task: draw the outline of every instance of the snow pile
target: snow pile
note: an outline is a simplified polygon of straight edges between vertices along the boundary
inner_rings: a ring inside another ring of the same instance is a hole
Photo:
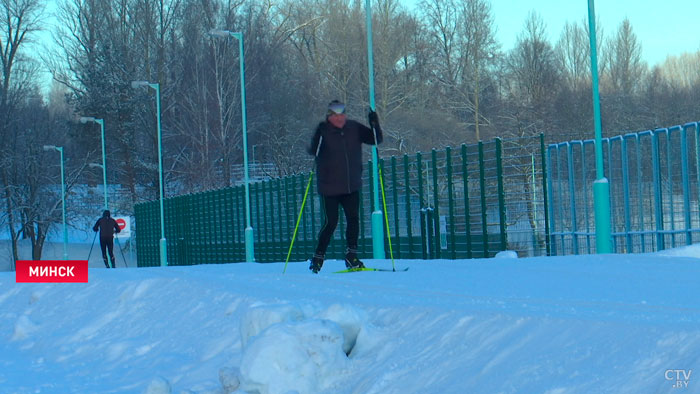
[[[700,258],[700,244],[696,244],[692,245],[689,245],[681,247],[660,251],[654,254],[659,256],[670,257],[689,257]]]
[[[288,304],[284,305],[262,305],[251,308],[242,319],[241,330],[243,349],[240,371],[241,390],[264,394],[271,393],[285,393],[291,390],[301,393],[313,393],[328,389],[335,382],[330,378],[348,369],[348,357],[351,353],[366,319],[365,314],[349,305],[343,306],[335,304],[320,312],[316,313],[308,307]]]
[[[495,256],[495,258],[510,258],[508,259],[518,258],[517,252],[515,251],[499,251]]]

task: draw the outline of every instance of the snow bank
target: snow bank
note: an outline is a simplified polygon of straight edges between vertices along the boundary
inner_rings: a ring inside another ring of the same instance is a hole
[[[307,264],[291,264],[283,276],[283,264],[239,264],[111,270],[91,268],[89,284],[15,284],[14,273],[0,273],[0,391],[14,394],[37,393],[259,394],[268,393],[327,394],[484,393],[633,393],[700,392],[696,376],[700,351],[700,266],[690,247],[680,256],[654,254],[480,259],[456,261],[396,261],[398,266],[411,266],[408,272],[362,272],[338,275],[331,272],[343,268],[343,261],[329,260],[317,276],[309,273]],[[368,261],[368,266],[391,268],[391,261]]]
[[[240,369],[240,386],[242,390],[264,394],[283,394],[292,391],[303,393],[313,393],[328,389],[334,382],[333,376],[338,376],[348,368],[348,356],[353,350],[363,326],[367,325],[367,314],[349,305],[334,304],[323,310],[317,311],[308,306],[284,304],[282,305],[261,305],[251,308],[242,319],[241,332],[244,349]]]

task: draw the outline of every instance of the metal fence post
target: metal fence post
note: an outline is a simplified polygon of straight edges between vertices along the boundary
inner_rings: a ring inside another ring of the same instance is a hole
[[[440,239],[441,241],[439,207],[439,188],[438,177],[437,154],[435,149],[432,149],[431,156],[432,160],[433,190],[433,195],[434,205],[432,213],[433,219],[434,232],[429,233],[434,235],[434,243],[433,247],[435,250],[435,257],[439,259],[441,256],[441,246]]]
[[[540,151],[541,155],[542,175],[542,183],[543,193],[542,193],[544,205],[544,214],[545,236],[545,247],[547,256],[551,255],[550,236],[549,211],[548,206],[549,202],[547,201],[552,197],[549,196],[547,184],[548,184],[548,168],[546,164],[545,155],[545,146],[544,133],[540,133]]]
[[[489,246],[487,214],[486,188],[485,169],[483,142],[479,141],[478,145],[479,157],[479,165],[481,200],[481,209],[483,245],[483,257],[489,257]]]
[[[396,161],[396,157],[392,155],[391,159],[392,187],[392,191],[394,210],[394,221],[395,229],[394,236],[396,240],[396,254],[397,258],[401,258],[401,239],[399,217],[398,187],[397,178]]]
[[[625,138],[623,137],[621,141],[622,181],[624,204],[624,222],[626,237],[626,246],[625,250],[629,252],[632,248],[631,227],[630,204],[629,182],[628,165],[627,143]]]
[[[411,202],[410,184],[409,162],[409,158],[407,154],[404,154],[403,158],[404,168],[404,181],[406,204],[406,223],[408,242],[408,250],[409,258],[415,258],[414,254],[413,245],[413,236],[411,210],[412,205]]]
[[[499,211],[500,233],[500,247],[501,251],[505,251],[507,248],[507,229],[506,216],[505,193],[503,181],[502,147],[502,142],[500,138],[495,138],[496,150],[497,179],[498,193]]]
[[[686,245],[692,245],[692,233],[690,230],[692,226],[690,219],[690,190],[688,169],[687,136],[687,129],[689,125],[688,123],[681,128],[681,162],[682,182],[683,194],[684,216],[686,235]]]
[[[467,250],[467,258],[469,259],[473,258],[471,228],[471,218],[469,198],[469,178],[467,168],[467,147],[464,143],[461,148],[462,170],[462,174],[464,193],[465,221],[466,232],[465,230]]]
[[[578,238],[577,216],[576,207],[576,194],[574,173],[573,152],[572,144],[567,143],[567,158],[568,172],[569,194],[570,205],[571,227],[572,247],[574,251],[574,254],[579,255]]]
[[[662,192],[660,174],[660,165],[658,141],[658,130],[652,133],[652,166],[654,189],[655,215],[655,219],[657,251],[664,250],[664,243],[665,243],[663,231],[664,226],[663,219],[663,215]]]
[[[455,220],[454,188],[453,181],[453,176],[451,154],[451,147],[445,148],[446,172],[448,187],[448,199],[449,221],[450,230],[449,231],[450,236],[449,240],[452,259],[456,259],[456,243]]]
[[[675,248],[676,244],[675,240],[676,236],[675,231],[675,209],[673,185],[673,159],[671,147],[672,145],[672,132],[681,128],[677,127],[673,127],[666,130],[666,154],[667,186],[669,203],[670,227],[671,248]]]

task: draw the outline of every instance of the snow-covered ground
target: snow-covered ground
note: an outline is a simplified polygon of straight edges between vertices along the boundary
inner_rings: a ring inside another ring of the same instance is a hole
[[[454,261],[396,261],[396,267],[411,266],[408,272],[367,272],[336,274],[343,262],[328,261],[319,275],[310,274],[305,263],[291,263],[283,275],[284,264],[238,264],[110,270],[92,267],[88,284],[16,284],[14,272],[0,272],[0,393],[474,393],[700,393],[700,247],[693,246],[657,254],[525,258],[519,259],[505,253],[501,258]],[[368,266],[391,267],[391,261],[367,261]]]

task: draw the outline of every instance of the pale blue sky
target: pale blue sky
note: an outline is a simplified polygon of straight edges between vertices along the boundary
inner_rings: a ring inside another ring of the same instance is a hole
[[[651,66],[663,62],[667,55],[679,55],[684,52],[695,52],[700,50],[700,24],[696,21],[700,13],[700,0],[596,0],[595,5],[595,12],[607,38],[613,35],[625,17],[629,19],[639,42],[642,46],[643,58]],[[545,23],[548,36],[552,44],[556,43],[566,22],[588,21],[588,0],[491,0],[492,11],[497,29],[497,38],[504,50],[512,49],[519,34],[523,31],[526,18],[531,10],[535,10]],[[399,0],[410,9],[419,0]]]

